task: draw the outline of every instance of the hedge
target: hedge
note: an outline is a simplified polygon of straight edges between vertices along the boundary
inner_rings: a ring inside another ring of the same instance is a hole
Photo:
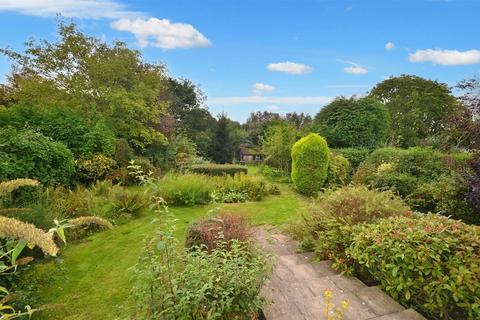
[[[246,174],[248,173],[248,169],[246,166],[230,164],[202,164],[198,165],[194,165],[189,168],[193,173],[202,174],[213,176],[219,176],[228,175],[233,176],[238,173],[242,173]]]
[[[387,293],[406,307],[413,307],[434,319],[480,319],[480,228],[434,214],[418,215],[410,214],[383,219],[374,224],[365,224],[357,227],[353,232],[353,242],[346,254],[355,261],[363,271],[367,271]]]

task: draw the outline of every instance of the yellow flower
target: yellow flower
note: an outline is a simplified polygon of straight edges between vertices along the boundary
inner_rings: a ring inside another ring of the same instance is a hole
[[[341,306],[343,309],[347,309],[349,306],[349,302],[347,300],[343,300],[342,302],[341,300]]]
[[[333,292],[330,290],[328,289],[324,291],[324,297],[327,298],[332,298],[333,296]]]

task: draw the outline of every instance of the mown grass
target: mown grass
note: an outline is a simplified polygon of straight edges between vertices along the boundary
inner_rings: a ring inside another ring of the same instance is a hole
[[[78,320],[115,319],[120,317],[122,313],[121,305],[129,302],[128,297],[131,286],[131,275],[129,268],[133,266],[142,252],[143,241],[146,236],[154,235],[159,226],[158,222],[152,223],[156,214],[147,211],[141,217],[119,226],[112,230],[96,234],[80,242],[71,244],[62,252],[61,257],[55,260],[36,264],[28,278],[35,279],[42,302],[46,304],[59,304],[58,308],[36,314],[33,319],[57,319]],[[250,202],[238,204],[228,204],[186,207],[174,207],[169,209],[177,219],[176,226],[176,236],[182,243],[188,226],[193,221],[205,215],[212,209],[218,209],[247,215],[253,224],[267,224],[279,226],[289,221],[298,219],[306,209],[302,199],[292,192],[288,186],[281,185],[282,194],[277,196],[269,196],[259,202]]]

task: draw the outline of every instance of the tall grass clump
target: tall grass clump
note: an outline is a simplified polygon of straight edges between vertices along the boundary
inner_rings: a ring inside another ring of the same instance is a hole
[[[166,175],[155,183],[152,192],[157,196],[161,197],[170,205],[190,206],[200,204],[208,204],[211,200],[211,194],[215,187],[215,186],[211,179],[207,176],[199,174],[175,174],[171,173]]]

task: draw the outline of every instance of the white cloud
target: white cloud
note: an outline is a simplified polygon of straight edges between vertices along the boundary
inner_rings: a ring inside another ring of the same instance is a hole
[[[357,65],[358,66],[354,66],[346,67],[344,68],[344,72],[355,75],[360,75],[369,73],[367,72],[369,71],[365,68]]]
[[[140,47],[144,47],[148,46],[157,47],[164,49],[187,48],[204,47],[211,46],[211,42],[202,34],[190,24],[182,23],[174,23],[166,19],[159,19],[155,18],[143,19],[137,18],[139,19],[121,19],[111,23],[112,28],[121,31],[127,31],[134,34]]]
[[[267,106],[266,107],[267,111],[268,111],[272,112],[277,111],[279,110],[279,106],[275,105],[269,105]]]
[[[387,42],[385,45],[385,50],[388,51],[389,51],[395,48],[395,46],[393,42]]]
[[[276,89],[275,88],[274,86],[262,83],[255,83],[252,87],[252,92],[257,95],[261,95],[263,93],[268,92],[272,92]]]
[[[257,95],[253,96],[248,96],[226,97],[216,97],[208,99],[209,104],[214,105],[228,105],[251,104],[263,104],[267,105],[284,104],[326,104],[332,101],[334,99],[332,97],[324,96],[286,96],[282,97],[260,96]]]
[[[142,16],[142,13],[126,10],[125,5],[111,0],[0,0],[0,11],[6,11],[17,12],[21,14],[34,16],[47,17],[53,17],[59,13],[68,18],[77,18],[98,19],[102,18],[113,19]]]
[[[447,65],[445,66],[462,65],[475,64],[480,63],[480,50],[471,50],[463,51],[453,50],[431,49],[424,50],[418,50],[414,53],[409,53],[409,62],[431,62],[434,64]]]
[[[296,63],[288,61],[284,61],[286,62],[272,63],[267,66],[267,70],[293,74],[304,74],[309,73],[313,71],[313,68],[307,65],[303,64]]]

